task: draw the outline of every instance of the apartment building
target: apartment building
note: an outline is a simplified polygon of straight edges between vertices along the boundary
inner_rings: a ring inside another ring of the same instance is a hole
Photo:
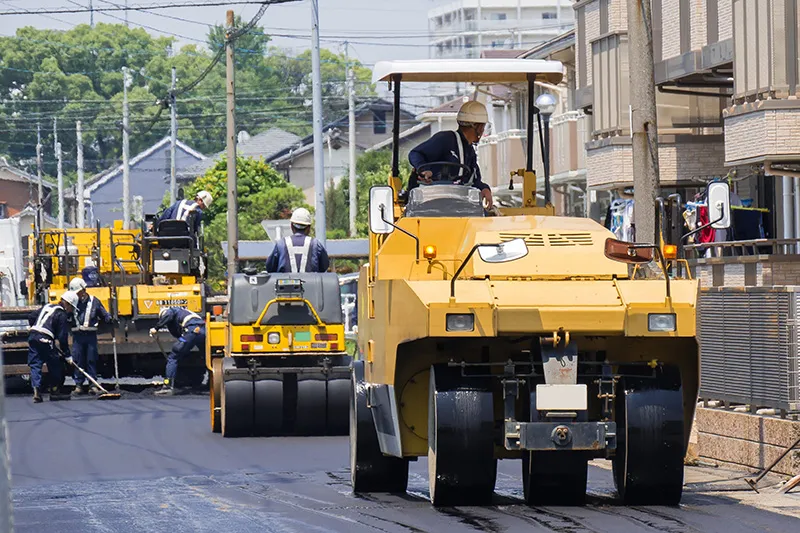
[[[483,50],[498,48],[525,50],[539,43],[553,38],[573,25],[573,12],[570,0],[458,0],[446,2],[428,12],[431,58],[478,58]]]

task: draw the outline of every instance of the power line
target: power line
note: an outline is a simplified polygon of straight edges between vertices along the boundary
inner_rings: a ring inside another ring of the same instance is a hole
[[[30,10],[17,9],[13,11],[0,11],[0,16],[7,15],[28,15],[61,14],[90,13],[90,11],[103,12],[126,11],[143,11],[161,9],[184,8],[212,7],[238,5],[271,4],[279,4],[299,1],[297,0],[269,0],[265,1],[243,0],[230,0],[222,2],[217,1],[194,3],[176,3],[122,6],[103,7],[83,8],[71,8]]]

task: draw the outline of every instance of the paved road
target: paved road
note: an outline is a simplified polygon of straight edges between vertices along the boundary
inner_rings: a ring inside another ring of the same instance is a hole
[[[743,481],[731,479],[737,473],[705,468],[687,469],[688,489],[680,508],[650,507],[625,508],[617,505],[609,470],[592,465],[590,472],[590,504],[583,508],[526,507],[521,500],[519,461],[501,461],[494,504],[489,507],[464,507],[433,510],[428,501],[426,460],[412,463],[408,495],[353,496],[349,489],[347,437],[312,438],[224,439],[208,431],[207,397],[179,397],[157,400],[147,392],[128,395],[120,401],[81,400],[33,405],[27,397],[10,397],[7,406],[11,437],[16,531],[23,533],[102,532],[106,533],[171,532],[359,532],[552,531],[564,533],[603,532],[783,532],[800,531],[800,495],[752,494],[742,490]]]

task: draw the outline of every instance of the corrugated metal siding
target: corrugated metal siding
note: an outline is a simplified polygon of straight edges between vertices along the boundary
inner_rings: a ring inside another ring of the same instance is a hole
[[[701,397],[749,404],[757,406],[789,409],[791,404],[799,402],[798,387],[797,311],[800,307],[800,292],[780,289],[776,290],[732,290],[702,291],[699,304],[699,333],[701,349]]]

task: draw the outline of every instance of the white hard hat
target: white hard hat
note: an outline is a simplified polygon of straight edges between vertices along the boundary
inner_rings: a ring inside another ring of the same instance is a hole
[[[78,292],[87,288],[85,281],[79,277],[75,277],[70,281],[69,286],[70,291]]]
[[[77,307],[79,299],[77,293],[73,291],[69,290],[67,292],[66,290],[60,299],[68,303],[73,307]]]
[[[295,225],[302,226],[310,226],[312,222],[311,215],[309,211],[305,208],[301,207],[294,210],[291,217],[290,222]]]
[[[171,308],[167,307],[162,307],[159,312],[159,317],[163,317],[163,315]]]
[[[457,121],[459,124],[464,123],[473,123],[484,124],[488,122],[488,114],[484,105],[477,101],[468,101],[462,105],[457,114]]]
[[[202,190],[198,192],[196,196],[202,200],[206,208],[208,208],[212,202],[213,198],[210,193],[204,190]]]

